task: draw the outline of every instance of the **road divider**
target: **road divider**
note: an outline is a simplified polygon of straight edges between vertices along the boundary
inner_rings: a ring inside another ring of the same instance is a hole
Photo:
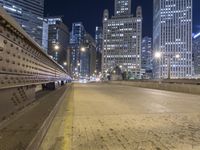
[[[113,84],[133,86],[137,87],[146,88],[162,90],[177,92],[187,93],[192,94],[200,94],[200,85],[198,83],[192,82],[180,82],[172,81],[174,82],[158,81],[110,81],[107,83]]]

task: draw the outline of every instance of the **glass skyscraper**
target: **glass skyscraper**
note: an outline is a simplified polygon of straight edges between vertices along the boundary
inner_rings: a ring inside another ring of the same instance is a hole
[[[43,28],[44,28],[43,33],[43,45],[44,43],[46,44],[42,46],[45,47],[43,48],[47,47],[47,53],[55,60],[66,69],[66,66],[64,66],[64,63],[67,63],[69,58],[68,54],[69,40],[70,36],[68,28],[63,22],[62,17],[57,16],[55,17],[48,17],[44,19],[44,24],[45,24]],[[57,49],[54,47],[56,46],[60,47]]]
[[[152,78],[152,72],[153,68],[152,61],[153,56],[152,43],[152,39],[151,37],[147,37],[147,36],[143,38],[142,41],[141,60],[141,65],[142,69],[145,69],[145,74],[146,78]]]
[[[96,69],[97,73],[100,73],[101,71],[102,55],[103,45],[103,31],[102,27],[96,27],[95,34],[96,51]]]
[[[44,0],[0,0],[0,5],[10,14],[11,14],[27,33],[40,45],[42,45],[42,35],[43,23],[44,5]]]
[[[87,33],[82,23],[83,22],[77,22],[72,24],[72,29],[70,37],[70,42],[71,60],[71,74],[72,74],[74,78],[83,77],[89,77],[94,73],[96,65],[96,48],[95,41],[91,35]]]
[[[82,23],[83,22],[76,22],[72,24],[72,30],[70,34],[70,46],[71,60],[70,58],[71,64],[71,74],[79,73],[80,71],[80,50],[82,45],[83,47],[84,37],[86,33],[85,29]]]
[[[193,49],[194,63],[194,70],[195,76],[196,76],[200,77],[200,33],[196,34],[193,38]]]
[[[168,77],[175,78],[190,78],[192,75],[192,0],[154,0],[154,14],[153,23],[154,23],[153,30],[153,47],[154,53],[160,53],[159,59],[155,60],[154,71],[154,77],[157,78],[170,78]]]

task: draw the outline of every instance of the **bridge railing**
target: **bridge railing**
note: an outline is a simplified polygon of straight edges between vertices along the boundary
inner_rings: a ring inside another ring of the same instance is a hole
[[[66,71],[57,63],[49,57],[35,41],[31,39],[29,35],[16,23],[17,22],[0,7],[0,89],[23,86],[28,85],[34,85],[53,82],[60,81],[65,81],[70,79],[70,77]]]

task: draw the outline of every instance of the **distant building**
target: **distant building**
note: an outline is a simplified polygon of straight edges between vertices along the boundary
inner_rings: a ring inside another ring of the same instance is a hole
[[[169,78],[169,76],[172,78],[190,78],[192,75],[192,0],[154,0],[154,7],[153,12],[154,10],[153,25],[153,48],[154,52],[160,55],[158,59],[159,60],[155,60],[154,73],[155,78]]]
[[[103,31],[102,27],[96,27],[95,34],[96,51],[96,72],[99,73],[101,72],[102,58],[103,44]]]
[[[22,27],[39,45],[42,45],[42,37],[43,23],[44,5],[44,0],[4,0],[0,0],[0,5],[10,14],[11,14]]]
[[[115,0],[115,16],[126,16],[131,14],[131,0]]]
[[[82,47],[80,53],[80,76],[83,77],[89,77],[94,75],[95,74],[96,66],[96,48],[95,41],[91,35],[87,33],[86,33],[84,37],[84,42],[82,43]]]
[[[69,32],[67,26],[63,23],[62,18],[63,17],[49,17],[44,19],[44,23],[43,38],[43,47],[47,49],[47,53],[55,60],[61,65],[64,67],[66,67],[68,61],[67,58],[67,52],[69,45]]]
[[[200,33],[196,34],[193,38],[193,49],[194,63],[194,71],[195,75],[200,77]]]
[[[141,57],[142,23],[142,11],[141,7],[138,7],[136,13],[136,17],[134,17],[131,13],[131,0],[115,0],[115,16],[113,16],[110,20],[108,10],[104,10],[103,25],[103,46],[102,69],[105,75],[106,72],[113,72],[113,68],[120,67],[122,71],[123,72],[127,72],[129,78],[135,78],[140,79],[141,77]]]
[[[146,70],[145,71],[145,75],[144,73],[145,78],[152,78],[153,73],[152,75],[153,66],[152,62],[153,56],[152,41],[152,38],[148,37],[144,37],[142,40],[142,46],[141,50],[142,48],[141,55],[141,63],[142,69]]]
[[[72,30],[70,36],[70,46],[71,62],[70,61],[71,69],[71,74],[73,74],[74,76],[74,74],[78,75],[79,71],[78,69],[80,64],[80,50],[82,45],[83,45],[85,33],[86,33],[85,29],[82,23],[83,22],[77,22],[72,24]]]

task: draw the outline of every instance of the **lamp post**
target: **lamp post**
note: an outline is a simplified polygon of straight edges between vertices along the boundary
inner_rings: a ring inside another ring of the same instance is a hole
[[[181,58],[180,57],[180,55],[178,54],[174,55],[170,54],[169,55],[165,55],[167,56],[167,61],[168,59],[167,64],[167,79],[171,79],[171,59],[175,57],[177,59]],[[160,60],[162,56],[162,53],[160,52],[156,52],[155,54],[155,58],[158,59],[159,59],[159,77],[160,75]]]
[[[53,44],[55,45],[53,47],[55,51],[55,60],[58,61],[58,52],[60,49],[59,43],[57,42]]]

